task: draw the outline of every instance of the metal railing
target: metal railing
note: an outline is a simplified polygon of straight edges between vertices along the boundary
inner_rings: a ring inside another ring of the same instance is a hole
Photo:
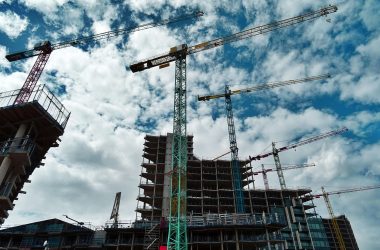
[[[191,227],[215,226],[234,225],[260,225],[281,224],[286,224],[285,217],[277,214],[264,214],[266,215],[258,214],[210,214],[202,216],[189,216],[187,225]]]
[[[286,221],[285,216],[275,213],[269,214],[212,214],[208,214],[201,216],[187,216],[187,226],[192,227],[217,226],[232,225],[271,225],[275,224],[286,225]],[[143,229],[151,227],[153,223],[154,224],[160,223],[160,225],[168,225],[168,221],[151,221],[138,220],[134,221],[130,221],[120,222],[116,225],[110,221],[105,223],[105,228],[141,228]]]
[[[38,102],[49,115],[59,124],[64,128],[65,128],[69,118],[70,114],[63,105],[51,91],[44,85],[39,85],[34,89],[29,97],[25,102]],[[14,90],[6,92],[0,93],[0,108],[11,107],[9,106],[19,105],[21,104],[14,104],[15,101],[20,91],[20,89]]]

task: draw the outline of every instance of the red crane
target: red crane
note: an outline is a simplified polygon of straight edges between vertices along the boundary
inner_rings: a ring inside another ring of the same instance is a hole
[[[278,154],[278,153],[291,149],[304,145],[317,141],[322,139],[340,134],[348,130],[345,126],[343,128],[336,130],[335,130],[322,134],[294,143],[288,145],[277,149],[274,142],[272,142],[272,152],[270,152],[258,155],[253,157],[249,156],[249,162],[253,161],[254,160],[259,160],[267,157],[273,155],[275,161],[276,169],[279,178],[281,189],[285,189],[286,187],[285,180],[282,171],[280,160]]]
[[[36,85],[52,51],[55,50],[72,46],[75,46],[118,36],[125,34],[143,30],[151,28],[181,21],[186,19],[200,17],[205,13],[198,11],[197,12],[172,19],[165,19],[158,22],[149,23],[125,29],[119,29],[89,36],[53,44],[49,41],[44,41],[36,44],[33,49],[6,55],[6,59],[11,62],[36,56],[38,57],[32,68],[24,84],[16,98],[14,104],[24,103],[28,100]]]

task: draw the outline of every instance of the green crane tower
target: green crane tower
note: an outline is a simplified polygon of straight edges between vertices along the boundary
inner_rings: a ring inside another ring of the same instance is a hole
[[[157,66],[160,68],[168,67],[170,63],[175,61],[174,111],[173,124],[173,137],[171,183],[171,198],[169,222],[169,230],[167,244],[168,249],[183,250],[187,250],[186,198],[186,170],[187,166],[186,115],[186,56],[233,42],[238,41],[300,23],[333,13],[337,11],[337,6],[329,6],[302,15],[245,30],[228,36],[201,43],[193,46],[188,46],[184,44],[171,48],[170,52],[134,63],[130,66],[131,72],[143,71]]]

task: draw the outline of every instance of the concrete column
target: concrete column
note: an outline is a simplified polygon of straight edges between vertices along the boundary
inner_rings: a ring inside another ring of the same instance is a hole
[[[235,229],[235,236],[236,240],[235,238],[236,242],[236,246],[235,244],[236,247],[236,250],[240,250],[239,242],[240,242],[239,238],[238,231],[239,230]]]
[[[172,134],[168,133],[167,135],[166,144],[165,166],[164,175],[163,197],[162,204],[162,217],[167,218],[169,218],[170,212],[170,206],[171,186],[171,174],[167,174],[172,170],[172,138],[173,138]]]
[[[11,165],[11,160],[9,156],[8,156],[6,157],[5,157],[0,166],[0,184],[3,184],[4,180],[4,178],[6,175]],[[14,138],[14,139],[21,138],[23,137],[26,131],[27,127],[27,125],[25,124],[21,124],[18,129]],[[17,144],[16,140],[15,142],[14,140],[11,145],[12,146],[16,146]]]

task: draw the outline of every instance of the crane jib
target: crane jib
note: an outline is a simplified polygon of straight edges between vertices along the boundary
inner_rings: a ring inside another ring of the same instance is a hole
[[[170,19],[164,19],[160,21],[148,23],[128,28],[109,31],[85,37],[80,37],[75,39],[54,44],[52,44],[48,41],[44,41],[34,46],[34,48],[30,50],[18,52],[13,53],[5,56],[7,60],[11,62],[32,57],[37,56],[44,53],[49,53],[53,50],[64,48],[72,46],[76,46],[82,44],[87,44],[88,42],[97,41],[104,39],[107,39],[125,34],[148,29],[169,24],[178,22],[192,18],[196,18],[200,17],[204,15],[204,11],[197,10],[195,12],[174,18]],[[50,51],[46,51],[47,45],[50,49]]]
[[[260,35],[276,30],[310,20],[316,19],[317,18],[337,11],[337,6],[329,6],[324,8],[298,16],[267,24],[256,27],[239,32],[225,37],[212,40],[207,42],[203,42],[197,45],[189,46],[186,52],[186,56],[192,54],[217,47],[224,45],[224,44],[242,40],[255,36]],[[162,63],[154,64],[150,62],[162,57],[162,55],[159,55],[150,59],[146,59],[135,63],[129,66],[133,73],[134,72],[140,71],[164,64],[169,63],[166,61]],[[171,55],[170,51],[165,56]]]

